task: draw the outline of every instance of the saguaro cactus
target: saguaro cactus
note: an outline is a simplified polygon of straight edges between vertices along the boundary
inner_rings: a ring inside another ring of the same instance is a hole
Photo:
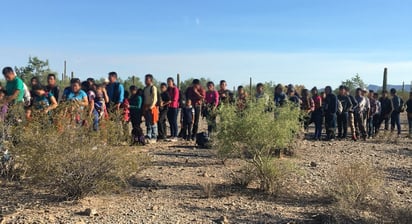
[[[382,89],[383,91],[387,91],[387,68],[384,68],[383,80],[383,84]]]

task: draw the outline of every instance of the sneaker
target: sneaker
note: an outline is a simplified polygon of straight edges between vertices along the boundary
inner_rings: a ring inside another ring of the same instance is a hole
[[[170,139],[170,142],[177,142],[178,140],[178,138],[176,137],[174,137]]]

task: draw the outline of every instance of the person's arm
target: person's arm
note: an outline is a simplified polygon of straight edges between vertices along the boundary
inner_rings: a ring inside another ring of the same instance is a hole
[[[7,102],[5,103],[11,103],[16,99],[17,99],[20,93],[20,90],[18,89],[11,95],[6,97],[5,101]]]
[[[158,100],[157,93],[157,88],[154,86],[150,87],[152,88],[152,91],[153,101],[150,107],[150,109],[153,109],[155,107]]]
[[[47,113],[52,110],[56,108],[57,108],[58,104],[56,98],[52,95],[49,97],[50,101],[50,106],[45,109],[45,113]]]
[[[89,101],[88,99],[89,103],[88,102],[90,109],[90,115],[92,115],[95,107],[94,102],[94,98],[90,97]]]
[[[119,84],[117,85],[119,85],[118,89],[119,93],[118,92],[119,96],[119,100],[120,101],[116,102],[116,106],[117,110],[119,110],[122,103],[123,103],[124,99],[124,89],[123,85]]]
[[[104,98],[105,103],[109,103],[110,100],[108,95],[107,90],[108,89],[104,88],[102,90]]]
[[[142,109],[142,106],[143,100],[141,96],[138,96],[137,99],[137,109],[140,109],[138,110]]]
[[[390,110],[389,114],[391,114],[394,110],[394,106],[392,100],[388,100],[390,101],[390,108],[389,112]]]
[[[217,91],[215,91],[215,95],[214,99],[215,97],[214,102],[214,109],[217,108],[218,104],[219,106],[219,95]]]
[[[83,97],[83,98],[79,103],[80,106],[84,106],[87,107],[89,103],[88,102],[87,95]]]
[[[179,101],[179,95],[180,93],[178,88],[176,87],[174,87],[173,90],[173,95],[171,97],[171,101],[174,103]]]
[[[192,124],[194,124],[195,112],[193,108],[192,111]]]

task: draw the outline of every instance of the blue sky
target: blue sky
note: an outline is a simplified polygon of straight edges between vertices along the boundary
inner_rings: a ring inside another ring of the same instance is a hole
[[[184,78],[203,76],[218,81],[223,78],[232,86],[247,83],[251,75],[255,82],[264,81],[304,84],[309,87],[330,85],[337,86],[341,81],[359,73],[366,83],[380,84],[384,66],[389,68],[389,82],[395,84],[412,81],[412,1],[357,0],[338,1],[324,0],[256,0],[252,1],[216,0],[180,0],[172,1],[160,0],[112,1],[47,0],[27,1],[2,1],[0,48],[0,66],[24,66],[30,55],[50,60],[50,68],[62,74],[64,59],[68,64],[68,71],[74,71],[76,76],[83,78],[90,76],[101,77],[114,69],[123,77],[152,73],[160,80],[180,72]]]

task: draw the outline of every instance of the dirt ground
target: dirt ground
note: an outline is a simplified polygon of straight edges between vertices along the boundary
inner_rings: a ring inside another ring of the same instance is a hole
[[[324,223],[323,214],[327,214],[333,202],[325,195],[325,190],[331,183],[331,176],[337,166],[351,162],[360,161],[371,164],[382,172],[386,188],[391,195],[390,202],[395,206],[404,207],[412,205],[412,153],[411,140],[406,138],[390,138],[388,133],[377,139],[357,142],[349,141],[319,142],[303,140],[295,156],[282,158],[293,161],[297,166],[299,174],[290,186],[289,193],[275,197],[256,190],[255,185],[245,189],[232,185],[230,174],[239,170],[243,162],[236,159],[230,159],[223,163],[221,159],[217,158],[215,150],[196,149],[193,142],[180,141],[175,143],[163,142],[142,147],[135,147],[136,152],[149,154],[153,164],[137,175],[130,188],[124,193],[89,197],[76,202],[62,202],[38,189],[20,187],[19,182],[6,182],[1,179],[0,223],[168,223],[172,224],[181,223]],[[373,210],[364,216],[379,217]],[[316,163],[315,167],[310,164]]]

